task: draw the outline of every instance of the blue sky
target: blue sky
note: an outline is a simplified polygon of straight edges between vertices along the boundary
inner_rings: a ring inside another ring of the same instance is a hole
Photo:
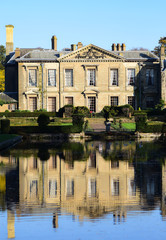
[[[44,1],[34,0],[25,1],[17,0],[9,0],[7,1],[2,1],[0,5],[1,9],[0,14],[0,44],[5,45],[6,39],[5,25],[10,24],[14,24],[14,48],[19,47],[36,47],[51,48],[51,39],[52,35],[56,35],[58,39],[58,51],[65,47],[70,47],[71,44],[80,41],[85,45],[92,43],[106,49],[111,49],[112,43],[125,43],[128,50],[137,47],[143,47],[152,50],[158,43],[160,37],[166,36],[166,0],[141,0],[137,1],[129,0],[118,0],[120,1],[106,0],[99,1],[89,0],[79,1],[73,0],[69,1],[61,0],[48,0]]]

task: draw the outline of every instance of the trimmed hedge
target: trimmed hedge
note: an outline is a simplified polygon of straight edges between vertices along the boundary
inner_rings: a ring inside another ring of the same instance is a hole
[[[37,120],[37,122],[39,126],[39,127],[43,127],[47,126],[50,122],[50,120],[48,115],[44,113],[40,114]]]
[[[4,134],[8,134],[10,131],[10,120],[8,119],[1,119],[1,133]]]
[[[37,126],[11,126],[10,129],[10,133],[14,134],[18,134],[22,135],[27,134],[44,133],[49,133],[53,134],[60,133],[68,134],[73,133],[78,133],[82,132],[82,127],[76,125],[74,126],[46,126],[42,128],[41,128]]]
[[[0,112],[0,117],[4,117],[3,116],[11,118],[9,117],[37,117],[42,113],[44,112]],[[49,116],[50,117],[56,117],[56,113],[54,112],[46,112],[45,114]]]

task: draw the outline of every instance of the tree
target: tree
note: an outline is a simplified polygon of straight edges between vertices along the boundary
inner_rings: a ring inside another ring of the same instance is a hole
[[[166,37],[161,37],[158,43],[159,43],[159,45],[155,47],[153,51],[152,52],[159,57],[160,57],[160,53],[161,45],[164,45],[166,50]]]
[[[6,54],[5,56],[6,51],[5,47],[2,45],[0,45],[0,70],[4,70],[5,66],[5,62]]]

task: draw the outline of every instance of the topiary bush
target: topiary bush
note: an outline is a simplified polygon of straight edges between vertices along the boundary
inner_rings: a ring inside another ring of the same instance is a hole
[[[85,106],[77,106],[76,108],[75,106],[74,113],[75,114],[81,114],[85,116],[86,117],[88,117],[90,114],[90,110]]]
[[[39,126],[39,127],[43,127],[47,126],[50,122],[50,119],[48,115],[43,113],[44,114],[40,114],[37,120],[37,122]]]
[[[107,122],[109,118],[112,117],[116,116],[117,115],[117,111],[113,108],[115,107],[109,106],[104,106],[104,107],[101,112],[102,112],[103,115]]]
[[[4,134],[8,134],[10,131],[10,120],[8,119],[1,119],[1,133]]]
[[[141,132],[142,132],[146,131],[147,125],[147,114],[144,112],[139,112],[141,113],[137,113],[133,114],[135,115],[136,129],[136,131]]]

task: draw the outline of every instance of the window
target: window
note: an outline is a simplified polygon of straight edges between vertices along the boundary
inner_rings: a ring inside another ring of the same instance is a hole
[[[149,85],[153,85],[154,83],[154,69],[146,69],[146,84]]]
[[[37,109],[37,98],[35,97],[29,97],[29,110],[33,112],[33,111]]]
[[[88,97],[88,107],[91,112],[96,112],[96,97]]]
[[[74,180],[67,180],[66,185],[66,196],[69,197],[74,196]]]
[[[118,69],[111,69],[110,73],[111,79],[111,86],[118,86]]]
[[[49,197],[51,198],[55,198],[57,195],[57,181],[55,180],[49,180]]]
[[[115,196],[119,196],[119,179],[113,179],[111,183],[112,189],[112,195]]]
[[[133,86],[135,82],[135,69],[128,69],[127,73],[128,81],[128,85],[132,85]]]
[[[119,168],[119,161],[111,161],[111,168]]]
[[[88,193],[89,197],[95,197],[96,195],[96,180],[94,179],[89,179],[88,184],[88,191],[89,189]]]
[[[128,188],[129,196],[136,196],[136,185],[134,179],[129,179],[128,182]]]
[[[54,155],[50,156],[49,163],[49,169],[56,169],[57,167],[57,160],[56,156],[52,156]]]
[[[73,85],[73,69],[65,69],[65,86],[68,87],[72,87]]]
[[[135,97],[133,96],[128,96],[128,104],[132,106],[134,109],[135,107]]]
[[[56,112],[56,97],[48,97],[48,112]]]
[[[33,158],[33,169],[37,169],[38,164],[37,163],[37,158]]]
[[[56,84],[56,70],[54,69],[49,69],[48,72],[48,86],[54,86],[55,88]]]
[[[88,86],[96,86],[96,73],[95,69],[89,69],[87,70],[88,78]]]
[[[112,98],[111,96],[111,106],[118,106],[118,97],[117,96],[113,96]]]
[[[146,107],[149,108],[153,108],[154,106],[154,98],[152,97],[147,97],[146,100]]]
[[[30,183],[30,197],[32,198],[36,198],[38,193],[38,181],[36,180],[32,180]]]
[[[73,105],[73,97],[65,97],[65,105]]]
[[[32,86],[36,87],[37,85],[37,74],[36,69],[29,69],[29,86]]]
[[[90,168],[96,168],[96,152],[91,152],[90,155],[88,166]]]

